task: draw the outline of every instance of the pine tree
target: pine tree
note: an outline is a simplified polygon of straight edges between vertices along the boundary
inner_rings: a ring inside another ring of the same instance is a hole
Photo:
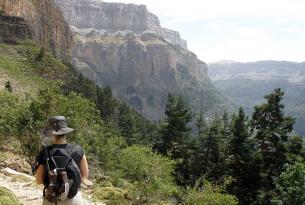
[[[260,105],[255,107],[251,122],[252,128],[256,133],[256,137],[258,145],[259,152],[262,157],[262,165],[261,174],[262,178],[261,183],[261,188],[259,196],[259,204],[269,204],[274,192],[274,179],[278,177],[283,169],[283,165],[287,162],[287,150],[286,145],[291,132],[292,132],[295,120],[293,118],[285,116],[283,111],[284,107],[282,103],[284,92],[280,89],[276,89],[269,95],[265,96],[267,103]]]
[[[205,135],[202,142],[202,146],[205,150],[205,154],[203,164],[203,174],[207,176],[210,179],[216,181],[222,176],[221,174],[223,169],[222,168],[224,165],[222,159],[221,146],[222,148],[221,139],[222,138],[221,131],[221,121],[220,119],[216,117],[207,131],[206,136]]]
[[[206,129],[207,123],[205,117],[205,115],[203,109],[202,107],[196,119],[196,125],[198,132],[197,131],[198,135],[197,137],[199,138],[202,137],[202,136],[204,132],[205,127]]]
[[[101,113],[101,115],[102,119],[107,120],[109,120],[114,114],[114,110],[116,106],[116,102],[114,100],[112,96],[112,91],[110,87],[108,86],[104,88],[97,87],[97,97],[97,101],[96,103]]]
[[[42,47],[40,50],[39,54],[36,56],[35,60],[38,61],[42,61],[45,55],[45,47]]]
[[[229,185],[228,189],[230,193],[237,196],[239,200],[240,204],[250,204],[256,199],[257,182],[259,171],[255,169],[255,166],[253,158],[253,154],[254,150],[253,143],[250,138],[250,129],[248,125],[248,121],[244,111],[241,107],[236,115],[235,113],[232,117],[231,126],[231,134],[230,139],[228,145],[228,154],[226,164],[226,169],[228,175],[234,178],[234,181]]]
[[[178,161],[179,163],[176,168],[175,173],[175,178],[178,184],[185,185],[189,183],[190,179],[190,161],[193,155],[193,151],[191,149],[193,146],[193,141],[190,136],[191,136],[191,130],[189,124],[192,119],[192,114],[191,110],[189,106],[184,100],[181,96],[177,96],[169,93],[165,113],[166,117],[165,120],[161,126],[160,134],[161,138],[159,142],[155,146],[156,150],[160,153],[164,155],[170,155],[174,159]]]
[[[126,104],[122,103],[119,107],[118,109],[119,113],[118,118],[118,124],[121,136],[123,136],[126,140],[127,144],[130,145],[138,143],[140,140],[138,139],[142,136],[139,136],[139,133],[137,129],[136,122],[136,117],[132,109]]]
[[[191,110],[189,106],[183,99],[181,96],[176,96],[172,94],[169,94],[165,112],[166,117],[161,129],[161,142],[157,146],[157,151],[165,155],[171,154],[175,160],[181,157],[181,153],[180,152],[183,148],[190,135],[190,130],[189,123],[191,122],[192,116]]]
[[[290,138],[288,143],[287,146],[288,152],[287,156],[289,163],[289,164],[293,164],[297,162],[304,162],[305,158],[305,150],[303,146],[304,143],[302,138],[298,136],[294,136]]]

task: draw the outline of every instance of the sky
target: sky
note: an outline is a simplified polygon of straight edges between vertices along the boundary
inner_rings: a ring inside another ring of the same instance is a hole
[[[221,60],[230,60],[244,62],[263,60],[281,60],[305,62],[305,0],[182,0],[104,0],[107,2],[116,2],[142,4],[147,5],[148,9],[159,17],[162,26],[179,31],[183,39],[188,40],[188,48],[195,53],[202,60],[209,63]]]

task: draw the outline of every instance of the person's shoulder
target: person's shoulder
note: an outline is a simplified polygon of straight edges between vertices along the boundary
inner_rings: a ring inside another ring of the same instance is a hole
[[[80,159],[84,156],[84,152],[83,148],[79,145],[73,144],[68,144],[68,149],[73,153],[77,154],[77,157],[78,155]]]
[[[41,147],[39,153],[40,154],[45,154],[47,150],[48,151],[49,151],[53,149],[53,146],[51,145],[44,145],[42,146]]]
[[[68,143],[68,147],[69,146],[73,148],[82,148],[80,145],[71,143]]]
[[[80,145],[74,144],[69,143],[68,145],[69,149],[76,150],[83,150],[83,149]]]

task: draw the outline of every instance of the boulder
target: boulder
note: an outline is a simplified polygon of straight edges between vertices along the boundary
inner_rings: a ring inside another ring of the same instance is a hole
[[[7,176],[11,177],[12,179],[12,181],[27,182],[33,182],[35,181],[35,177],[19,172],[16,171],[12,169],[8,168],[4,168],[3,170],[2,168],[2,172]]]

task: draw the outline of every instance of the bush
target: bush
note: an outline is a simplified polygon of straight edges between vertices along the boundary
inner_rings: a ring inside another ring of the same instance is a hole
[[[108,205],[116,205],[118,204],[123,205],[127,205],[131,204],[129,200],[127,198],[128,192],[122,189],[114,187],[96,187],[94,190],[94,199],[104,202]]]
[[[236,197],[231,195],[225,194],[222,193],[222,189],[218,187],[214,186],[210,183],[206,181],[204,181],[204,185],[202,190],[201,190],[197,187],[192,188],[188,188],[187,191],[185,199],[185,204],[190,205],[237,205],[238,201]]]
[[[118,170],[120,177],[128,179],[133,185],[133,189],[131,191],[135,198],[137,204],[143,204],[155,202],[166,199],[172,196],[178,192],[178,188],[174,185],[172,173],[174,169],[176,163],[168,158],[157,154],[152,152],[150,148],[142,146],[134,145],[135,146],[128,147],[122,151],[118,163]]]
[[[39,52],[40,53],[36,56],[35,60],[38,61],[42,61],[43,57],[44,59],[45,53],[45,49],[46,48],[42,47]]]
[[[14,194],[14,193],[7,189],[8,188],[0,187],[0,205],[16,205],[20,204],[17,198]]]
[[[11,141],[11,137],[15,135],[17,133],[16,130],[16,121],[19,117],[20,114],[17,110],[17,107],[20,111],[23,107],[22,100],[21,102],[20,98],[13,94],[8,92],[2,91],[0,91],[0,141],[0,145],[4,144],[8,141]]]
[[[8,92],[12,92],[13,90],[13,88],[10,81],[7,81],[5,84],[5,88]]]
[[[301,163],[297,163],[289,166],[286,171],[284,171],[276,181],[276,196],[272,199],[273,204],[280,205],[304,205],[305,203],[305,164]]]

